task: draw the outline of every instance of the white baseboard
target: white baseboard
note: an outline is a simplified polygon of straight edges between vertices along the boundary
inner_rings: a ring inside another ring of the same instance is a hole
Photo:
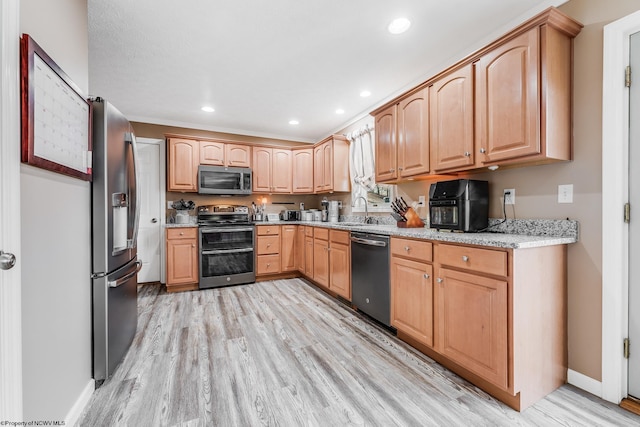
[[[95,389],[95,380],[91,378],[81,393],[73,406],[68,413],[65,418],[65,425],[70,427],[74,427],[78,421],[83,412]]]
[[[578,372],[569,369],[567,374],[567,381],[568,383],[586,391],[598,397],[602,397],[602,383],[596,380]]]

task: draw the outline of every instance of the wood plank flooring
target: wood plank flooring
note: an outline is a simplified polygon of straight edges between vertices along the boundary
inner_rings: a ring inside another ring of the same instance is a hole
[[[640,425],[640,417],[571,386],[564,386],[522,413],[516,412],[397,339],[393,335],[301,279],[289,279],[192,292],[167,294],[163,287],[156,285],[141,285],[139,295],[139,327],[131,348],[114,375],[95,391],[78,425],[87,426],[342,426],[619,426]]]

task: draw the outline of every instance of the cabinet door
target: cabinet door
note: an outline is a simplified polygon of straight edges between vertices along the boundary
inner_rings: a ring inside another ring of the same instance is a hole
[[[333,168],[334,164],[333,159],[333,144],[330,140],[322,145],[323,159],[323,176],[322,191],[333,191]]]
[[[305,236],[305,269],[304,274],[310,278],[314,279],[314,241],[313,237]],[[312,227],[306,227],[308,229]]]
[[[217,165],[221,166],[224,165],[225,159],[225,144],[220,142],[200,141],[200,148],[199,163],[205,165]]]
[[[472,64],[468,64],[435,81],[430,88],[430,137],[432,171],[440,171],[467,167],[474,165],[474,147],[473,124],[474,117],[473,94],[473,81]]]
[[[291,150],[283,149],[272,149],[272,167],[271,184],[273,192],[282,193],[292,193],[292,167]]]
[[[349,245],[334,243],[336,242],[331,242],[329,250],[330,283],[329,288],[347,300],[351,302],[351,284],[350,261],[350,249]]]
[[[253,192],[264,192],[268,193],[272,192],[271,176],[272,158],[272,149],[263,147],[253,147],[253,162],[252,160],[253,167],[252,171],[253,179]]]
[[[507,323],[508,319],[507,282],[452,270],[441,268],[438,275],[437,298],[438,313],[437,340],[437,350],[444,355],[470,371],[475,373],[490,382],[504,389],[508,388],[508,332]]]
[[[168,286],[182,284],[197,283],[199,279],[198,266],[197,241],[192,239],[177,239],[175,240],[167,240],[167,272],[166,283]]]
[[[313,149],[309,148],[310,149],[296,150],[292,150],[293,176],[293,187],[292,189],[293,193],[313,193],[314,189],[314,172]]]
[[[314,192],[319,192],[323,191],[324,179],[324,153],[322,149],[322,145],[314,147],[314,165],[313,169],[314,177]]]
[[[247,145],[231,144],[225,144],[225,165],[232,167],[251,167],[251,157],[252,153],[251,151],[251,147]]]
[[[313,280],[322,286],[329,287],[329,260],[328,241],[314,238],[313,243]]]
[[[294,225],[286,225],[281,227],[281,248],[280,252],[281,258],[281,270],[283,272],[296,270],[296,246],[295,248],[297,227]]]
[[[396,122],[397,106],[393,105],[375,116],[375,174],[376,182],[382,182],[396,179],[398,177],[397,170],[397,155]]]
[[[430,157],[429,130],[429,92],[428,88],[424,88],[413,95],[401,101],[398,106],[397,128],[398,148],[398,177],[403,178],[428,173],[430,166],[429,161]]]
[[[296,236],[295,251],[295,264],[296,270],[301,273],[305,273],[305,226],[299,225],[301,226],[297,226]]]
[[[485,163],[531,155],[540,153],[539,120],[540,91],[538,83],[539,29],[537,27],[482,56],[476,66],[476,109],[477,143],[479,159]]]
[[[392,257],[391,264],[391,324],[399,330],[409,335],[421,343],[433,348],[433,296],[432,265],[396,257]]]
[[[200,147],[198,141],[182,139],[169,138],[168,157],[168,186],[167,191],[193,192],[197,192],[197,172],[200,155]]]

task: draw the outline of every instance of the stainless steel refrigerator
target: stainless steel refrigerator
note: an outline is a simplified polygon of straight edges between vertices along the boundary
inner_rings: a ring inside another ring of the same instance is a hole
[[[93,333],[93,376],[98,385],[111,376],[129,349],[137,328],[137,274],[143,264],[137,258],[137,235],[139,226],[140,196],[136,186],[138,173],[136,141],[130,123],[114,106],[100,98],[94,98],[92,102],[93,163],[92,200],[92,299]]]

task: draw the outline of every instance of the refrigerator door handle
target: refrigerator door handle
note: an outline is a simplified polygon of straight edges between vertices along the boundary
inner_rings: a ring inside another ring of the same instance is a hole
[[[139,272],[142,267],[142,261],[138,260],[135,264],[135,269],[131,272],[122,277],[121,277],[116,280],[112,281],[108,281],[108,286],[111,288],[116,288],[130,280],[133,277]]]
[[[140,171],[137,144],[136,138],[134,132],[127,132],[125,135],[125,140],[131,144],[132,148],[135,183],[135,203],[134,220],[132,237],[128,243],[128,248],[133,248],[137,246],[137,238],[139,229],[140,215],[141,193],[138,186],[140,181],[139,176]]]

